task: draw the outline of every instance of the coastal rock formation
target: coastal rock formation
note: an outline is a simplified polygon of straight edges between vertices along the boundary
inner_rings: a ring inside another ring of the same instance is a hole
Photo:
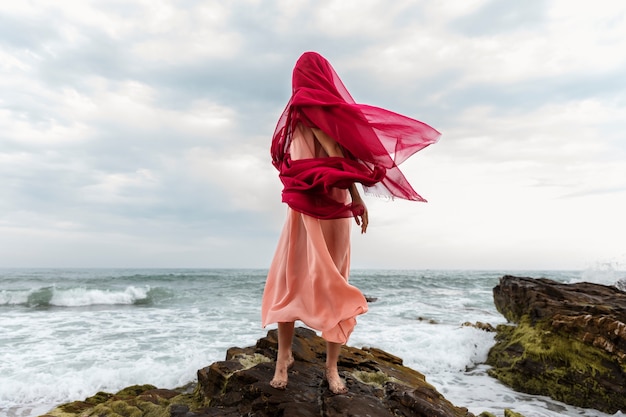
[[[98,416],[205,417],[254,416],[258,417],[293,416],[373,416],[474,417],[467,409],[454,406],[425,381],[424,375],[403,365],[401,359],[376,348],[363,348],[343,347],[339,364],[340,372],[346,381],[349,391],[347,395],[331,395],[324,378],[325,342],[312,331],[297,327],[293,348],[295,363],[289,374],[289,386],[283,391],[271,388],[269,382],[273,376],[278,334],[273,329],[253,347],[228,349],[225,361],[215,363],[198,371],[198,383],[193,392],[186,393],[174,390],[163,390],[149,385],[130,387],[115,394],[99,393],[93,397],[60,406],[51,411],[47,416],[81,417]]]
[[[493,366],[489,373],[518,391],[539,395],[545,395],[572,405],[600,410],[609,413],[626,412],[626,293],[614,287],[588,283],[563,284],[544,278],[536,279],[524,277],[504,276],[493,290],[495,306],[515,326],[505,325],[498,326],[497,343],[490,351],[487,363]]]

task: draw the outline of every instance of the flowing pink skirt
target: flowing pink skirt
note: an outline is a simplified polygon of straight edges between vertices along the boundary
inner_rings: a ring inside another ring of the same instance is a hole
[[[311,328],[322,331],[322,337],[328,341],[345,344],[356,325],[356,316],[367,312],[367,303],[361,291],[348,283],[350,256],[350,228],[352,219],[319,220],[288,208],[287,219],[280,238],[277,249],[268,274],[262,302],[262,323],[264,327],[269,323],[301,321]]]

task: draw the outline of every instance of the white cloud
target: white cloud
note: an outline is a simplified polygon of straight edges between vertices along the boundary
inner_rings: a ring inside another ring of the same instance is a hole
[[[286,207],[280,203],[280,182],[269,159],[271,133],[289,93],[291,69],[300,51],[316,49],[327,55],[356,98],[425,120],[443,132],[441,141],[407,161],[402,169],[429,204],[368,200],[373,224],[366,237],[355,237],[354,265],[388,267],[493,268],[585,268],[582,263],[623,253],[621,213],[626,205],[624,93],[626,74],[626,7],[616,2],[584,3],[557,0],[512,4],[480,0],[447,2],[385,1],[248,1],[197,3],[140,0],[119,2],[14,2],[3,6],[0,38],[0,247],[13,256],[0,259],[0,265],[96,265],[144,266],[157,257],[162,266],[268,266]],[[252,254],[244,265],[238,256],[244,249]]]
[[[117,204],[137,201],[136,197],[138,193],[144,193],[150,190],[156,186],[158,182],[158,178],[154,173],[147,169],[139,169],[132,173],[124,174],[120,173],[108,174],[104,174],[97,177],[97,183],[85,187],[81,190],[85,195],[85,200],[109,204]]]
[[[73,123],[65,125],[51,117],[38,123],[33,123],[18,113],[0,109],[0,129],[12,140],[18,142],[23,145],[52,147],[75,142],[80,141],[90,136],[91,129],[87,125],[80,123]]]
[[[279,207],[280,193],[281,188],[277,172],[269,162],[269,154],[265,149],[257,147],[249,147],[239,148],[228,146],[225,151],[217,152],[209,148],[192,148],[184,155],[182,163],[190,172],[190,176],[196,177],[209,184],[223,189],[228,198],[228,205],[234,209],[253,212],[270,213],[270,217],[274,217],[271,213]]]
[[[478,12],[485,2],[476,2],[453,2],[433,3],[408,14],[413,17],[412,24],[383,32],[395,36],[382,36],[379,42],[372,43],[365,53],[352,60],[354,66],[364,65],[381,78],[400,84],[408,82],[419,82],[447,71],[456,73],[459,78],[445,86],[449,91],[475,84],[503,84],[565,76],[603,74],[624,68],[626,57],[617,51],[626,50],[626,16],[623,5],[606,2],[600,8],[594,3],[585,4],[562,1],[547,2],[548,7],[542,20],[523,20],[494,35],[486,27],[484,33],[473,33],[469,36],[455,28],[455,19]],[[534,6],[530,4],[510,4],[508,8],[512,14]],[[488,15],[492,26],[507,19],[507,14]],[[376,33],[376,25],[370,30],[366,33]],[[365,22],[364,27],[371,27]]]
[[[228,26],[230,11],[224,4],[214,2],[210,3],[200,3],[191,9],[181,9],[172,4],[162,2],[156,7],[151,3],[144,8],[147,13],[140,28],[144,34],[132,47],[133,56],[146,63],[153,64],[180,66],[206,59],[219,59],[232,58],[238,54],[241,43],[241,34],[232,31]]]
[[[545,40],[545,49],[549,48],[555,56],[552,62],[563,73],[579,72],[583,71],[587,73],[602,73],[623,68],[626,58],[623,54],[617,52],[626,49],[626,12],[623,4],[608,1],[592,2],[572,2],[563,0],[549,1],[548,15],[550,23],[547,32],[548,36]]]
[[[229,108],[205,99],[190,101],[185,108],[174,110],[167,108],[167,102],[162,102],[157,89],[149,85],[137,81],[111,82],[101,78],[90,80],[90,89],[89,93],[68,92],[67,112],[92,121],[109,122],[122,127],[128,127],[136,130],[155,131],[162,129],[170,129],[188,135],[199,136],[222,132],[232,126],[235,120],[235,112]]]

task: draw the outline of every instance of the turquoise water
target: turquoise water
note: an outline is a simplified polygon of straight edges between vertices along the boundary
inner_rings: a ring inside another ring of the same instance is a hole
[[[31,416],[41,414],[59,403],[85,398],[99,391],[115,391],[129,385],[149,383],[164,388],[173,388],[195,380],[196,370],[222,359],[230,346],[251,346],[269,330],[260,328],[260,305],[266,270],[122,269],[15,269],[0,270],[0,415]],[[403,358],[405,364],[418,370],[454,404],[468,407],[474,414],[489,411],[501,416],[504,408],[511,408],[528,416],[607,416],[601,412],[570,407],[546,398],[515,393],[486,375],[487,366],[481,364],[493,342],[493,334],[460,325],[467,321],[497,324],[506,322],[492,304],[492,289],[505,273],[536,277],[542,276],[565,282],[585,279],[613,285],[616,274],[568,271],[398,271],[364,270],[352,272],[351,282],[376,301],[370,304],[370,311],[360,318],[349,344],[356,347],[369,346],[378,347]]]

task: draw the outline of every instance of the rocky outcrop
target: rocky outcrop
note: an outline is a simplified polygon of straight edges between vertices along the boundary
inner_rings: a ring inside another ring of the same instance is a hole
[[[269,382],[273,376],[277,342],[276,330],[272,330],[253,347],[228,349],[225,361],[215,363],[198,371],[198,383],[193,392],[187,393],[175,390],[165,390],[150,386],[129,387],[115,394],[98,393],[94,397],[60,406],[50,412],[48,416],[80,417],[99,416],[203,417],[218,416],[224,417],[254,416],[258,417],[293,416],[365,416],[474,417],[467,409],[455,406],[448,401],[432,386],[425,381],[424,375],[403,365],[401,359],[376,348],[363,348],[343,347],[339,364],[340,372],[346,381],[349,391],[347,395],[332,395],[327,386],[323,372],[325,356],[325,342],[312,331],[297,327],[293,348],[295,363],[289,374],[289,384],[285,392],[270,388]]]
[[[495,306],[515,326],[505,325],[498,326],[495,346],[490,350],[487,363],[492,366],[490,374],[518,391],[547,396],[572,405],[600,410],[609,413],[626,412],[626,293],[614,287],[588,283],[565,284],[542,278],[538,279],[522,277],[504,276],[493,290]]]

